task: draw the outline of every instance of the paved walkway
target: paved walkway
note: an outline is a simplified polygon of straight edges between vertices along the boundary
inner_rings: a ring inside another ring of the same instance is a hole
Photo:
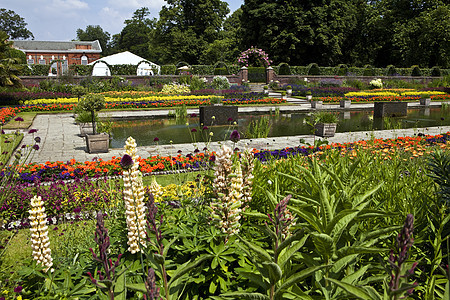
[[[73,159],[80,161],[90,161],[95,158],[110,159],[114,156],[122,156],[124,149],[110,149],[108,153],[91,154],[87,153],[85,139],[79,135],[80,131],[74,119],[72,114],[38,114],[31,127],[39,131],[33,135],[26,134],[22,143],[29,145],[34,144],[33,139],[35,135],[41,137],[40,150],[35,152],[32,161],[38,163],[44,163],[48,161],[66,161]],[[412,136],[419,133],[432,134],[437,134],[450,131],[450,126],[411,129],[342,133],[337,133],[334,137],[327,139],[331,142],[337,142],[344,143],[373,138],[391,138],[403,136]],[[314,135],[305,135],[303,136],[296,136],[241,140],[235,145],[241,149],[247,148],[268,149],[280,149],[300,145],[300,139],[304,139],[306,143],[313,144]],[[138,155],[144,158],[158,154],[165,155],[171,154],[176,155],[179,149],[184,154],[192,153],[195,149],[193,144],[183,144],[152,146],[138,147]],[[154,110],[150,111],[123,111],[101,112],[99,117],[108,117],[112,119],[132,118],[136,119],[167,116],[170,110]],[[304,103],[282,106],[278,106],[281,113],[314,111],[304,99]],[[274,111],[277,106],[267,106],[263,107],[239,107],[239,113],[258,113]],[[350,109],[371,109],[374,104],[352,104]],[[340,110],[339,105],[324,105],[323,109],[331,109]],[[216,142],[209,145],[210,150],[217,150],[221,145]],[[198,109],[188,109],[188,114],[198,113]],[[205,143],[198,143],[197,148],[201,150],[205,147]],[[417,107],[419,103],[409,103],[407,107]],[[440,106],[440,103],[433,102],[432,106]],[[229,140],[227,144],[234,146]],[[298,103],[298,99],[293,100]]]

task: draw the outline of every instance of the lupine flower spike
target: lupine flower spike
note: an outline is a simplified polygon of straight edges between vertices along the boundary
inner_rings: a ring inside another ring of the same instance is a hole
[[[394,300],[406,298],[413,293],[414,289],[417,285],[417,281],[412,284],[408,283],[408,278],[415,273],[414,271],[418,263],[414,262],[409,270],[405,268],[406,264],[405,263],[408,257],[408,251],[414,242],[413,236],[412,238],[414,227],[414,217],[412,214],[408,214],[405,221],[403,228],[396,238],[396,242],[397,254],[394,254],[394,250],[391,250],[390,256],[388,260],[391,269],[390,272],[390,280],[388,284],[390,296],[392,294]]]
[[[223,233],[227,234],[226,242],[230,236],[239,232],[241,212],[242,183],[243,185],[242,172],[239,161],[236,161],[233,166],[232,157],[233,151],[228,146],[223,145],[216,155],[215,171],[214,175],[213,190],[216,196],[216,197],[211,203],[210,208],[212,217]]]
[[[126,213],[126,220],[128,232],[128,250],[133,254],[140,251],[141,247],[146,247],[145,238],[146,240],[145,227],[146,223],[145,216],[144,195],[144,191],[141,172],[139,170],[139,163],[136,156],[136,142],[131,136],[126,140],[125,153],[121,161],[122,166],[124,166],[123,174],[124,188],[124,197]]]
[[[31,240],[33,251],[32,255],[34,260],[40,265],[45,266],[45,273],[50,269],[53,264],[52,261],[50,245],[48,234],[48,228],[46,224],[46,218],[45,207],[43,206],[43,202],[40,196],[34,196],[31,200],[31,208],[29,211],[29,218],[31,225]]]

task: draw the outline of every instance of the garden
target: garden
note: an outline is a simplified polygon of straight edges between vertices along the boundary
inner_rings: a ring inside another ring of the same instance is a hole
[[[210,84],[197,75],[183,74],[175,82],[157,82],[153,85],[137,86],[118,76],[106,81],[89,79],[77,85],[61,80],[42,81],[40,86],[0,91],[0,98],[10,105],[0,108],[0,118],[4,129],[12,132],[1,136],[2,169],[0,203],[0,299],[349,299],[448,299],[450,295],[450,208],[450,133],[383,139],[372,138],[351,143],[332,143],[320,140],[311,145],[274,150],[235,148],[242,134],[235,130],[228,138],[235,147],[222,146],[217,152],[206,148],[191,154],[157,155],[144,159],[136,155],[138,145],[132,136],[126,140],[123,156],[83,162],[76,160],[34,163],[31,158],[40,145],[39,133],[29,127],[36,113],[80,113],[76,108],[93,94],[105,100],[105,110],[132,110],[174,108],[177,116],[180,107],[197,107],[215,102],[225,105],[287,105],[286,101],[250,91],[248,82],[241,86],[231,86],[225,76],[216,76]],[[292,83],[293,96],[303,97],[310,94],[327,102],[338,102],[344,97],[356,102],[391,101],[416,101],[425,95],[436,101],[448,101],[448,75],[426,85],[416,83],[411,86],[404,82],[385,82],[366,85],[356,81],[310,82]],[[33,145],[26,145],[14,152],[23,135],[17,128],[25,128],[33,137]],[[282,91],[288,87],[275,82],[269,84],[273,90]]]

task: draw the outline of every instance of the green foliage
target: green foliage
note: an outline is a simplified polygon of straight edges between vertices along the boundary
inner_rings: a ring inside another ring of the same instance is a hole
[[[212,81],[212,87],[218,90],[228,89],[230,88],[230,84],[228,80],[225,76],[215,76]]]
[[[80,111],[90,112],[92,117],[91,117],[93,128],[93,132],[95,136],[97,130],[96,129],[95,112],[100,110],[104,108],[105,106],[105,99],[103,95],[99,94],[87,94],[81,98],[77,105],[77,109],[82,110]]]
[[[278,65],[278,69],[277,74],[280,75],[291,75],[291,70],[289,64],[285,63],[282,63]]]
[[[429,175],[434,181],[435,183],[439,185],[440,190],[439,193],[442,198],[442,200],[448,204],[450,204],[450,155],[448,152],[438,151],[431,155],[432,156],[428,164],[429,168],[431,172]]]
[[[161,75],[173,75],[175,74],[177,69],[175,65],[162,65],[161,68]]]
[[[72,65],[68,68],[75,70],[73,71],[80,76],[90,76],[92,73],[93,67],[95,66],[91,65]]]
[[[431,68],[431,76],[436,77],[440,77],[442,75],[441,72],[440,68],[439,66],[435,66]]]
[[[320,69],[317,63],[312,63],[307,66],[307,75],[320,75],[321,73],[320,74]]]
[[[23,18],[12,10],[8,10],[4,8],[0,8],[0,27],[2,31],[3,31],[11,37],[11,39],[30,39],[28,38],[34,39],[33,33],[26,28],[27,24]]]
[[[257,82],[259,83],[264,82],[265,84],[266,80],[266,71],[264,67],[248,67],[248,80],[251,82]]]
[[[100,25],[88,25],[85,30],[79,28],[76,32],[78,41],[93,41],[98,40],[100,44],[102,51],[103,54],[108,54],[109,50],[109,48],[110,34],[102,29]]]
[[[422,76],[422,73],[418,65],[414,65],[411,67],[411,71],[410,75],[413,76]]]
[[[338,116],[334,113],[332,113],[324,111],[318,111],[312,115],[313,120],[314,118],[314,123],[337,123],[338,121]]]
[[[116,65],[109,65],[108,67],[110,68],[111,74],[112,75],[136,75],[137,73],[137,65],[125,64],[120,64]]]
[[[396,74],[397,72],[397,71],[394,65],[390,65],[386,67],[386,76],[392,76]]]
[[[267,138],[269,134],[271,127],[270,121],[269,117],[261,117],[255,120],[251,120],[248,126],[245,134],[246,138],[250,139],[257,138]]]
[[[336,75],[342,76],[346,76],[348,72],[348,66],[345,64],[339,64],[336,68]]]
[[[372,66],[370,65],[366,65],[365,67],[364,65],[363,76],[375,76],[375,73]]]

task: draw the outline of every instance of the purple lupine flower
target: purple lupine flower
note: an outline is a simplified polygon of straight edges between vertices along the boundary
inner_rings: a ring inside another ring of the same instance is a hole
[[[237,130],[233,130],[233,131],[230,136],[230,140],[235,143],[237,143],[240,139],[240,135],[238,131]]]
[[[144,300],[159,300],[159,291],[160,289],[156,287],[156,282],[155,273],[153,269],[154,268],[149,268],[147,278],[145,282],[145,285],[147,292],[144,296]]]

